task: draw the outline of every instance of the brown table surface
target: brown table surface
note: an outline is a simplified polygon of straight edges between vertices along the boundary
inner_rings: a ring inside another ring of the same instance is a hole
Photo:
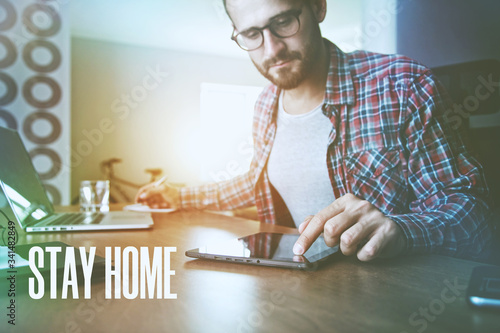
[[[185,256],[185,251],[202,245],[262,231],[275,231],[293,233],[294,229],[262,224],[254,221],[204,212],[176,212],[168,214],[152,214],[156,224],[149,230],[20,234],[20,243],[59,241],[75,246],[97,247],[97,255],[105,256],[105,247],[177,247],[177,252],[171,254],[171,268],[176,273],[171,278],[171,292],[177,294],[177,299],[104,299],[105,282],[92,284],[92,299],[83,299],[83,286],[79,289],[80,299],[50,300],[48,290],[42,300],[31,299],[27,293],[16,295],[16,326],[8,325],[5,308],[7,300],[6,292],[2,291],[0,332],[399,332],[500,332],[500,313],[471,308],[465,301],[465,288],[473,268],[480,263],[436,255],[403,257],[395,259],[363,263],[352,257],[340,257],[327,263],[316,271],[302,271],[192,259]]]

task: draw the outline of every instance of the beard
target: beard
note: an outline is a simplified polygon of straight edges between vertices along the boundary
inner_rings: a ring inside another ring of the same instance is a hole
[[[266,60],[261,64],[256,63],[252,58],[252,61],[260,73],[268,80],[281,89],[287,90],[296,88],[304,81],[314,64],[314,55],[318,48],[313,48],[311,43],[307,43],[304,48],[305,52],[303,54],[298,51],[288,51],[287,49],[283,49],[279,54],[272,58]],[[298,59],[298,65],[291,68],[282,68],[274,69],[274,73],[270,72],[272,66],[278,63],[293,61]]]

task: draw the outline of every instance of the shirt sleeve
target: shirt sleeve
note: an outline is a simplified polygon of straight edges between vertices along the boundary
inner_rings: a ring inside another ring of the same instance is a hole
[[[248,207],[253,205],[255,200],[254,193],[254,183],[252,180],[252,173],[250,172],[226,181],[216,183],[212,183],[194,187],[186,187],[180,189],[180,209],[199,209],[222,210],[231,210],[239,208]]]
[[[491,236],[491,231],[487,225],[490,212],[487,202],[488,191],[481,165],[467,150],[457,131],[453,129],[450,123],[445,121],[443,115],[451,106],[449,99],[441,86],[433,77],[430,71],[426,72],[410,83],[406,90],[406,112],[402,119],[401,137],[407,160],[408,182],[415,196],[409,206],[410,212],[406,214],[389,215],[402,229],[407,239],[406,253],[433,253],[473,258],[479,255]]]

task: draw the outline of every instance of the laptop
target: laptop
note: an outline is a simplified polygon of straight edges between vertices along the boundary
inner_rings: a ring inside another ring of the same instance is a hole
[[[18,223],[26,232],[79,231],[125,229],[134,229],[149,228],[154,224],[150,214],[145,213],[120,211],[105,213],[98,212],[94,213],[56,213],[52,204],[46,193],[29,155],[17,131],[0,126],[0,188]]]

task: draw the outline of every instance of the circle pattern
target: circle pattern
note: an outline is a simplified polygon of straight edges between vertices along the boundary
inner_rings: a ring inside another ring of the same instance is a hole
[[[59,14],[52,8],[46,5],[40,4],[33,4],[25,8],[23,15],[23,22],[27,29],[32,33],[37,36],[42,37],[49,37],[54,35],[60,30],[61,26],[61,20]],[[33,15],[38,12],[42,12],[46,14],[52,19],[51,25],[47,28],[44,29],[38,26],[33,20]]]
[[[61,124],[57,117],[52,114],[48,112],[40,111],[32,113],[25,118],[23,126],[23,130],[26,137],[32,142],[39,144],[49,144],[54,142],[60,137],[61,133]],[[33,124],[37,121],[42,119],[48,121],[51,125],[52,132],[45,136],[41,136],[34,133],[33,128]]]
[[[32,77],[26,81],[23,87],[23,95],[26,101],[31,105],[37,108],[45,109],[47,108],[54,107],[60,101],[61,97],[61,89],[57,82],[53,79],[49,77],[40,75]],[[42,83],[48,85],[52,92],[52,96],[48,100],[44,101],[36,99],[33,94],[33,90],[34,86],[39,83]]]
[[[16,98],[17,94],[17,87],[16,83],[11,76],[3,72],[0,72],[0,81],[4,82],[5,86],[6,85],[7,89],[6,93],[2,96],[0,98],[0,105],[6,105],[10,103]]]
[[[0,35],[0,42],[4,47],[6,51],[6,54],[4,58],[0,60],[0,68],[5,68],[11,66],[15,61],[17,57],[17,51],[16,47],[12,41],[4,35]]]
[[[53,185],[44,183],[43,185],[46,191],[49,195],[53,204],[56,205],[60,205],[62,200],[61,199],[61,194],[58,189],[54,186]]]
[[[10,2],[6,0],[0,0],[0,7],[4,8],[5,14],[5,19],[1,22],[0,23],[0,31],[4,31],[9,29],[12,28],[17,20],[17,14],[14,8]]]
[[[3,119],[5,123],[6,123],[8,128],[12,129],[17,130],[18,125],[16,120],[14,116],[10,113],[8,111],[2,110],[0,108],[0,119]]]
[[[51,72],[55,70],[60,66],[61,62],[61,54],[58,48],[52,43],[46,40],[34,40],[27,43],[23,51],[23,59],[27,66],[34,71],[42,73],[47,73]],[[33,57],[33,51],[40,47],[44,48],[50,52],[52,58],[50,63],[46,65],[37,64]]]
[[[59,12],[56,8],[49,6],[47,1],[32,1],[25,9],[16,10],[17,0],[0,0],[0,33],[0,69],[7,69],[16,64],[18,56],[22,55],[24,66],[37,73],[23,82],[14,75],[0,72],[0,85],[2,89],[0,93],[0,106],[7,105],[15,101],[20,89],[25,102],[36,109],[28,114],[21,110],[21,114],[17,114],[7,108],[0,108],[0,121],[2,125],[17,130],[21,125],[26,139],[36,144],[45,145],[53,143],[62,136],[62,126],[58,116],[46,109],[55,107],[60,102],[62,94],[61,86],[56,78],[48,77],[43,74],[51,73],[61,68],[62,60],[62,52],[57,41],[45,39],[59,33],[62,27],[62,20]],[[31,150],[29,154],[32,160],[43,157],[44,172],[39,172],[40,180],[54,179],[61,174],[62,164],[62,152],[57,152],[55,148],[42,146]],[[32,35],[22,48],[17,44],[15,39],[3,32],[14,27],[20,18],[22,22],[22,29]],[[54,204],[61,204],[62,196],[57,184],[44,184],[45,189]],[[45,122],[42,133],[41,127],[36,125],[40,122]],[[39,94],[40,90],[38,85],[43,85],[43,94]]]
[[[60,171],[62,167],[62,161],[59,155],[53,150],[46,148],[40,147],[34,149],[29,152],[30,157],[33,161],[37,156],[43,155],[47,156],[52,162],[52,167],[48,171],[43,173],[39,172],[38,173],[41,180],[46,180],[51,179],[57,176]]]

